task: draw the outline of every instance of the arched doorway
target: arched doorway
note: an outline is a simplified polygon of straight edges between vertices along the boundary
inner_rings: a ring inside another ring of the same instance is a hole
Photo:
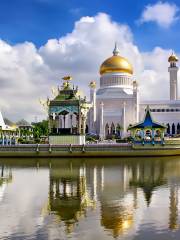
[[[177,134],[180,134],[180,124],[178,122],[177,129]]]
[[[172,135],[176,134],[175,133],[175,124],[173,122],[172,127]]]
[[[86,127],[85,132],[86,134],[89,133],[89,128],[87,124]]]
[[[111,125],[111,135],[114,135],[115,133],[115,126],[113,122]]]

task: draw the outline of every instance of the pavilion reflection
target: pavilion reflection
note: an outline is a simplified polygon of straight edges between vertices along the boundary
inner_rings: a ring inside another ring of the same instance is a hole
[[[140,188],[143,190],[146,203],[148,207],[150,204],[154,189],[155,190],[162,185],[166,184],[167,181],[165,177],[165,168],[164,163],[161,162],[160,164],[154,163],[153,160],[150,162],[141,162],[141,163],[137,165],[132,167],[132,178],[129,183],[131,187]]]
[[[86,172],[84,167],[76,167],[68,166],[61,168],[51,168],[50,171],[49,199],[49,210],[57,216],[65,223],[67,232],[72,232],[74,225],[80,218],[85,216],[87,207],[94,207],[94,201],[90,198],[87,190],[86,177]]]

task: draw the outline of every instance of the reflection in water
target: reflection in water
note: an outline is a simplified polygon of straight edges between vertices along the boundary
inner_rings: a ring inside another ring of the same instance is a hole
[[[71,164],[71,166],[63,169],[59,168],[50,168],[50,179],[49,202],[49,209],[57,215],[58,215],[61,220],[64,221],[67,227],[67,231],[68,233],[72,232],[73,228],[75,222],[79,220],[79,218],[85,216],[85,212],[87,207],[93,206],[93,201],[89,197],[87,190],[86,179],[86,172],[84,167],[77,168],[77,167],[73,168]]]
[[[180,235],[178,215],[178,192],[180,180],[180,159],[175,160],[155,159],[121,159],[123,160],[99,159],[96,161],[89,159],[77,160],[67,159],[63,161],[57,160],[35,161],[30,164],[29,161],[23,161],[23,164],[17,162],[5,160],[0,161],[1,170],[0,185],[0,191],[4,183],[10,182],[13,189],[13,185],[11,167],[13,172],[13,179],[16,179],[17,169],[22,169],[22,183],[23,181],[23,172],[26,172],[29,167],[38,169],[37,174],[40,176],[43,169],[49,172],[49,185],[45,186],[48,193],[48,198],[41,202],[48,202],[46,214],[44,214],[40,229],[43,233],[43,239],[60,239],[58,234],[52,236],[47,231],[52,228],[54,233],[59,227],[61,232],[64,231],[64,235],[63,239],[70,237],[73,239],[91,239],[94,233],[94,238],[105,239],[119,238],[120,239],[137,239],[143,239],[147,236],[151,239],[179,239]],[[13,199],[7,198],[10,203],[14,205]],[[56,226],[53,222],[53,217],[56,217]],[[37,234],[32,232],[32,239]],[[7,192],[7,197],[13,195]],[[2,237],[0,231],[0,239],[5,239]],[[40,211],[36,211],[37,217]],[[12,196],[16,199],[16,194]],[[26,236],[24,232],[23,240]],[[26,183],[23,184],[26,188]],[[174,235],[169,235],[173,232]],[[39,188],[39,195],[41,193]],[[27,215],[27,218],[31,217]]]
[[[135,187],[138,188],[142,188],[145,198],[146,201],[148,206],[150,205],[152,195],[154,190],[158,188],[157,187],[164,185],[166,182],[165,178],[164,177],[164,165],[163,163],[156,165],[153,163],[153,159],[150,163],[146,164],[146,162],[144,162],[139,165],[132,168],[132,178],[130,182],[130,185]]]
[[[178,221],[178,187],[174,185],[170,186],[170,200],[169,213],[170,211],[169,218],[169,228],[172,230],[174,230],[178,228],[177,219]]]
[[[7,184],[12,182],[12,174],[11,169],[7,168],[3,165],[1,167],[0,183],[0,201],[2,200],[6,186],[7,186]]]

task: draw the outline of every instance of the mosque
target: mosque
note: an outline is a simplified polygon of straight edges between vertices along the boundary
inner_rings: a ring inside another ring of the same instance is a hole
[[[87,124],[89,133],[95,134],[99,135],[101,139],[107,138],[109,136],[116,135],[122,137],[128,136],[128,126],[136,123],[143,119],[146,107],[149,106],[152,117],[157,121],[167,126],[167,134],[180,134],[180,101],[178,98],[178,82],[177,75],[179,67],[177,66],[178,58],[173,52],[168,59],[169,65],[168,69],[170,78],[169,82],[170,88],[170,100],[164,100],[140,101],[139,96],[139,89],[137,81],[134,80],[133,72],[133,68],[127,59],[121,56],[116,43],[113,51],[113,55],[102,63],[100,67],[100,87],[96,91],[96,82],[92,81],[89,85],[90,89],[90,102],[92,107],[88,114]]]

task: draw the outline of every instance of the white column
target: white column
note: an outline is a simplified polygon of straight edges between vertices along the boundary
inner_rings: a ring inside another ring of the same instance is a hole
[[[172,64],[171,62],[170,64],[170,68],[169,66],[168,70],[170,74],[170,100],[177,100],[178,98],[178,85],[177,76],[178,68],[177,66]]]
[[[93,87],[93,89],[91,86],[90,91],[90,101],[92,105],[92,107],[89,112],[89,129],[90,127],[89,131],[91,132],[94,132],[95,134],[96,130],[96,88]]]
[[[102,101],[100,104],[100,131],[99,135],[101,140],[104,139],[104,112],[103,107],[104,105]]]
[[[124,138],[125,137],[127,132],[126,131],[126,112],[125,101],[123,104],[122,114],[123,118],[122,120],[123,122],[123,131],[122,134],[123,132],[122,136]]]

